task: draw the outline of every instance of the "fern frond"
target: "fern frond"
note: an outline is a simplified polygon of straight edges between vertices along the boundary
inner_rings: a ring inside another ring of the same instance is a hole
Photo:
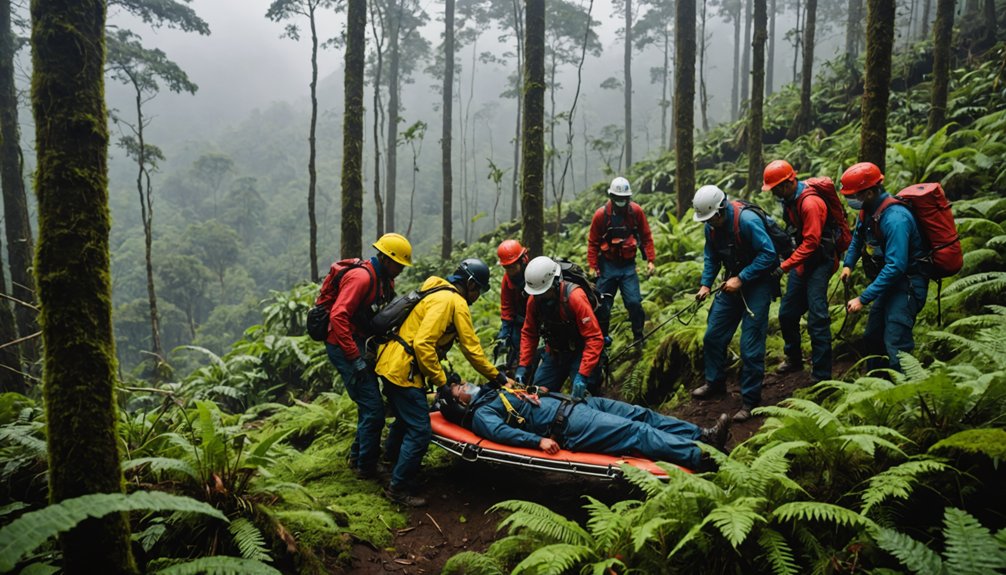
[[[71,529],[85,519],[102,517],[111,513],[138,510],[191,512],[204,514],[228,522],[227,518],[219,511],[208,504],[189,498],[167,493],[139,491],[128,495],[120,493],[107,493],[91,494],[69,499],[23,515],[0,530],[0,573],[12,570],[22,556],[38,547],[49,538]]]
[[[143,466],[149,464],[151,471],[158,475],[165,472],[175,472],[183,474],[197,481],[199,480],[196,470],[186,461],[179,459],[167,457],[142,457],[123,461],[121,467],[123,472],[128,472],[132,470]]]
[[[913,382],[922,381],[929,378],[931,374],[921,363],[919,360],[909,353],[905,352],[899,352],[898,356],[901,363],[903,373],[906,377],[908,382]]]
[[[212,556],[197,559],[178,564],[156,571],[154,575],[282,575],[280,571],[271,566],[255,560],[225,556]]]
[[[772,512],[772,516],[780,521],[809,520],[829,522],[841,526],[857,526],[870,527],[874,526],[873,521],[854,511],[837,505],[822,502],[810,501],[800,501],[782,504]]]
[[[947,571],[956,575],[978,575],[992,573],[1002,573],[1006,566],[1006,549],[998,543],[989,530],[983,526],[971,515],[965,511],[955,508],[946,508],[944,514],[944,533],[946,544],[944,554]]]
[[[516,558],[525,556],[535,549],[540,543],[536,538],[524,535],[510,535],[499,539],[491,544],[484,554],[505,565],[516,563]]]
[[[756,522],[766,523],[766,519],[755,510],[766,502],[765,498],[759,497],[742,497],[728,504],[717,507],[709,513],[709,519],[731,545],[735,549],[746,540]]]
[[[874,533],[874,538],[879,547],[889,552],[917,575],[941,575],[945,573],[943,563],[938,554],[923,544],[908,536],[888,528],[878,528]]]
[[[11,424],[0,427],[0,442],[8,442],[16,444],[26,448],[34,455],[40,457],[45,457],[47,453],[45,440],[35,437],[34,434],[38,431],[39,427],[35,425]]]
[[[620,465],[624,480],[643,491],[648,496],[652,496],[663,490],[665,486],[664,482],[649,472],[631,465],[624,463]]]
[[[638,506],[638,502],[619,502],[610,507],[592,497],[587,496],[588,502],[584,507],[589,515],[587,526],[598,548],[606,548],[612,545],[626,534],[625,532],[631,530],[631,525],[626,525],[626,516],[631,508]]]
[[[665,517],[657,517],[649,520],[641,526],[637,527],[632,530],[632,538],[634,551],[638,552],[649,542],[660,538],[664,535],[662,531],[665,527],[675,524],[678,520]]]
[[[493,575],[506,575],[503,567],[493,558],[480,553],[469,551],[465,551],[453,556],[446,562],[441,572],[441,575],[464,575],[468,574]]]
[[[575,545],[585,545],[591,540],[590,535],[575,522],[539,504],[516,500],[509,500],[497,504],[490,508],[490,512],[497,511],[510,511],[510,515],[499,523],[498,529],[507,529],[509,533],[527,533],[540,536],[545,541]]]
[[[800,571],[794,557],[792,549],[784,536],[774,529],[765,528],[761,532],[757,541],[764,552],[759,558],[768,563],[775,575],[798,575]]]
[[[558,543],[538,548],[517,565],[512,571],[512,575],[518,575],[524,573],[536,575],[560,575],[576,566],[595,560],[597,557],[593,549],[585,545],[575,545],[564,543]]]
[[[228,529],[232,536],[235,544],[240,552],[243,558],[256,560],[268,563],[272,563],[272,558],[270,555],[261,532],[255,524],[245,518],[238,518],[229,525]]]
[[[923,459],[919,460],[909,461],[888,469],[870,478],[868,488],[863,492],[861,499],[863,503],[862,514],[867,515],[874,506],[890,498],[907,499],[920,480],[920,475],[947,470],[950,467],[941,461],[933,459]]]

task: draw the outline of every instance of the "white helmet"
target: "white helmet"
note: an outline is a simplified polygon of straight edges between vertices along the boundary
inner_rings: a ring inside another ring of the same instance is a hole
[[[547,256],[538,256],[530,261],[525,269],[524,275],[525,285],[524,289],[530,295],[538,296],[544,293],[554,286],[555,279],[561,275],[561,269],[559,264],[555,262]]]
[[[623,177],[617,177],[612,180],[608,190],[608,194],[621,197],[630,197],[632,193],[629,181]]]
[[[710,219],[716,214],[718,210],[724,206],[726,199],[726,194],[718,187],[714,185],[706,185],[699,188],[696,192],[693,199],[694,216],[694,220],[700,222],[704,222]]]

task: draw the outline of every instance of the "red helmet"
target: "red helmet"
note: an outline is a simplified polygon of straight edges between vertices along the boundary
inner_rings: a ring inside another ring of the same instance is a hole
[[[504,266],[511,265],[522,257],[527,254],[527,250],[523,248],[517,240],[509,239],[503,241],[498,247],[497,253],[498,257],[498,264]]]
[[[768,191],[785,181],[796,179],[796,172],[788,162],[784,160],[774,160],[767,165],[764,170],[762,191]]]
[[[841,193],[846,196],[855,194],[859,192],[873,187],[883,182],[884,176],[878,166],[870,162],[861,162],[851,166],[845,171],[841,177]]]

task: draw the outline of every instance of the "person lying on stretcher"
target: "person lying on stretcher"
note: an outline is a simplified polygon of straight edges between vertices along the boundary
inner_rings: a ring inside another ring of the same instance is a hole
[[[700,441],[722,450],[728,437],[731,421],[727,414],[722,414],[713,427],[705,428],[638,406],[607,398],[590,396],[581,400],[574,400],[561,394],[548,394],[541,396],[510,388],[495,388],[454,381],[440,387],[437,392],[437,405],[445,419],[470,430],[479,436],[506,445],[540,449],[549,454],[555,454],[561,449],[615,455],[632,455],[673,463],[698,471],[714,470],[713,460],[703,456],[695,442]]]

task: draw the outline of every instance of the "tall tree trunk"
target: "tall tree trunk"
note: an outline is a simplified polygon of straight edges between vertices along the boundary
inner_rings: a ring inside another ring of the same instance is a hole
[[[769,7],[768,51],[766,63],[766,95],[771,95],[774,91],[774,69],[776,36],[775,32],[776,24],[776,0],[769,0]]]
[[[765,82],[765,47],[767,35],[767,27],[766,0],[753,0],[754,6],[754,24],[752,74],[752,89],[749,108],[748,141],[748,169],[747,188],[749,196],[755,193],[760,187],[763,163],[762,156],[763,117]]]
[[[744,0],[744,23],[745,21],[743,52],[742,60],[741,91],[740,98],[742,103],[750,98],[749,83],[750,85],[751,59],[752,23],[752,6],[753,0]]]
[[[817,0],[807,0],[805,15],[801,79],[800,109],[789,136],[793,139],[808,132],[813,125],[812,94],[812,88],[816,19]]]
[[[741,20],[741,0],[736,0],[736,9],[733,15],[734,29],[734,45],[732,73],[731,112],[730,117],[732,121],[738,120],[740,99],[740,44]]]
[[[997,34],[997,21],[996,0],[984,0],[983,4],[984,16],[983,14],[985,36],[983,46],[990,47],[996,42]]]
[[[375,238],[379,238],[385,233],[384,222],[384,206],[381,191],[381,152],[380,135],[382,131],[384,112],[380,96],[383,67],[383,35],[379,35],[377,22],[380,17],[380,5],[373,1],[369,6],[371,17],[371,28],[375,41],[376,66],[374,72],[373,107],[374,118],[373,123],[374,169],[374,192],[376,233]]]
[[[661,91],[661,148],[665,150],[669,149],[667,136],[668,132],[668,128],[667,124],[669,103],[668,96],[668,88],[671,70],[670,69],[670,37],[669,26],[665,24],[663,31],[663,69]]]
[[[442,177],[443,187],[442,210],[442,243],[441,258],[446,261],[450,260],[452,251],[453,194],[452,153],[452,114],[454,71],[454,54],[455,50],[454,19],[455,0],[445,0],[445,25],[444,48],[445,67],[442,92],[443,97],[441,150],[442,154]]]
[[[543,223],[544,109],[545,74],[545,0],[526,0],[525,5],[525,43],[524,54],[525,62],[523,132],[522,183],[523,245],[532,254],[543,254]]]
[[[919,39],[923,41],[927,35],[928,37],[929,29],[929,23],[932,6],[932,0],[925,0],[923,4],[923,11],[921,24],[920,28]]]
[[[400,59],[400,34],[403,12],[403,0],[397,0],[388,14],[388,21],[391,33],[389,41],[389,84],[387,149],[385,218],[387,232],[393,232],[397,229],[395,223],[397,176],[397,158],[400,90],[399,85]]]
[[[862,124],[859,154],[859,160],[873,162],[883,171],[886,166],[887,126],[888,103],[890,88],[891,64],[896,8],[896,0],[867,0],[867,31],[866,64],[864,74],[864,92],[862,100]]]
[[[21,157],[16,90],[14,78],[14,37],[11,25],[11,0],[0,0],[0,180],[2,184],[4,221],[6,232],[8,260],[10,268],[11,289],[8,293],[25,304],[14,304],[14,317],[18,333],[24,338],[37,332],[36,310],[26,305],[35,301],[34,282],[31,271],[34,247],[21,166]],[[35,338],[30,338],[19,345],[21,358],[25,364],[32,364],[37,360],[38,348]],[[12,346],[11,353],[17,354],[18,348]],[[13,367],[19,364],[4,363]]]
[[[310,276],[313,280],[319,278],[319,272],[317,242],[316,193],[317,181],[316,158],[316,133],[318,104],[317,95],[318,63],[317,64],[318,42],[315,15],[316,4],[309,1],[308,6],[312,48],[311,59],[312,71],[310,88],[311,108],[311,114],[309,130],[309,147],[308,170],[309,179],[308,200],[309,240]]]
[[[954,20],[955,0],[937,0],[937,10],[934,28],[933,76],[930,107],[927,126],[927,132],[930,136],[944,126],[946,120],[946,114],[948,94],[952,34]]]
[[[521,12],[525,4],[519,0],[512,0],[515,43],[517,50],[517,70],[516,79],[518,84],[516,88],[517,112],[515,120],[515,132],[513,142],[513,164],[511,198],[511,221],[517,220],[520,202],[519,191],[522,184],[520,180],[522,172],[521,163],[521,147],[522,143],[521,128],[523,123],[524,105],[524,92],[523,88],[524,78],[524,36],[522,26],[524,16]]]
[[[706,31],[707,0],[702,0],[701,17],[701,25],[698,37],[699,55],[699,96],[702,127],[703,132],[708,132],[710,128],[708,118],[708,96],[705,78]]]
[[[859,55],[860,38],[862,34],[861,22],[863,21],[863,0],[848,0],[848,16],[846,28],[845,51],[848,66],[851,69]]]
[[[632,49],[632,0],[624,0],[624,24],[625,28],[623,61],[624,69],[624,86],[625,148],[625,154],[626,170],[632,163],[632,79],[631,75]]]
[[[796,7],[796,24],[794,38],[794,49],[792,71],[793,80],[794,85],[798,79],[798,68],[799,56],[801,51],[802,41],[801,24],[803,20],[803,5],[801,0],[797,0]]]
[[[675,95],[674,104],[675,126],[675,145],[677,217],[681,218],[690,205],[695,188],[694,133],[695,66],[696,36],[696,9],[695,0],[678,0],[675,9],[676,46],[675,57]]]
[[[362,254],[363,187],[362,166],[363,153],[364,85],[365,58],[366,0],[347,0],[347,11],[344,83],[343,158],[341,181],[342,195],[341,258],[358,257]]]
[[[141,86],[134,84],[135,92],[135,102],[137,118],[136,133],[138,145],[137,154],[138,171],[136,180],[141,209],[141,219],[144,233],[145,265],[151,333],[151,351],[159,362],[165,360],[162,353],[159,329],[159,317],[154,279],[152,253],[152,226],[153,218],[151,185],[146,166],[147,161],[144,132],[144,118],[142,109],[143,93]],[[158,371],[154,368],[155,378]]]
[[[0,349],[0,393],[13,392],[24,394],[28,391],[23,373],[21,359],[16,346],[12,345],[6,345]],[[17,340],[17,332],[13,313],[11,309],[11,304],[6,298],[0,298],[0,341],[6,344]],[[7,294],[5,274],[0,273],[0,293]],[[2,257],[0,257],[0,270],[2,270]]]
[[[50,500],[54,502],[93,493],[119,493],[124,491],[116,429],[117,413],[115,398],[116,366],[112,322],[109,241],[110,222],[107,170],[108,132],[104,94],[105,2],[101,0],[35,0],[31,3],[33,71],[32,100],[36,132],[37,173],[35,181],[39,213],[39,238],[35,269],[40,306],[44,356],[43,386],[46,410]],[[129,526],[124,513],[114,513],[99,519],[88,519],[61,536],[64,574],[91,574],[98,567],[104,573],[135,573],[137,569],[131,553]]]

